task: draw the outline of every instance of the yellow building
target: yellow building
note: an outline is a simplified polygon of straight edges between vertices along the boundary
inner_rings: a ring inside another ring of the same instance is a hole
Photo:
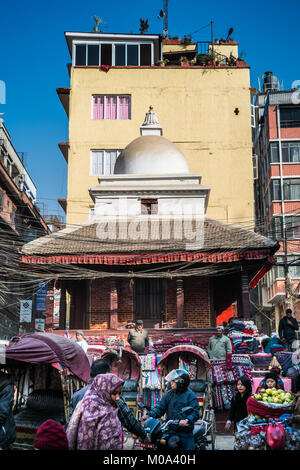
[[[65,32],[72,61],[70,72],[70,88],[58,88],[57,92],[69,117],[69,142],[58,144],[68,163],[67,201],[60,201],[66,212],[67,225],[79,224],[88,219],[93,203],[88,190],[96,186],[100,175],[113,173],[115,160],[122,149],[138,136],[138,130],[143,122],[147,109],[152,105],[163,128],[163,135],[177,145],[187,159],[190,172],[202,175],[202,184],[211,188],[207,216],[226,223],[241,224],[253,219],[252,147],[250,117],[250,86],[249,67],[242,63],[218,65],[214,62],[203,65],[196,62],[183,64],[170,62],[164,68],[159,64],[163,57],[163,49],[174,52],[174,48],[165,49],[168,44],[158,35],[142,35]],[[218,44],[218,54],[227,55],[228,45]],[[233,52],[238,53],[236,44]],[[194,49],[190,47],[181,50]]]

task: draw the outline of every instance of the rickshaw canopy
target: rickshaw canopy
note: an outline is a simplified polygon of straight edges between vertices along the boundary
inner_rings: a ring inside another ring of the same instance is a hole
[[[72,373],[85,382],[89,382],[90,378],[90,367],[88,358],[82,348],[74,342],[62,336],[50,333],[31,333],[16,336],[11,339],[5,350],[6,359],[36,364],[41,363],[49,363],[53,365],[58,363],[64,368],[68,368]]]
[[[195,355],[199,358],[204,362],[205,367],[210,368],[211,366],[210,361],[207,354],[205,350],[197,346],[193,345],[179,345],[174,347],[173,347],[166,351],[162,356],[159,362],[160,367],[161,366],[165,363],[167,359],[171,359],[171,356],[175,355],[179,355],[186,352],[187,353],[191,353]]]
[[[112,349],[103,352],[100,358],[106,359],[112,362],[112,373],[114,373],[124,380],[130,379],[138,381],[140,376],[141,366],[141,359],[137,353],[131,349],[127,347],[120,349],[120,351]]]

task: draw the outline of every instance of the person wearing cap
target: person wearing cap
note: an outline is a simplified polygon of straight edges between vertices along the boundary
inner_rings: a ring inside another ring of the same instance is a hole
[[[37,431],[33,445],[33,450],[69,450],[69,445],[67,436],[64,427],[59,423],[51,419],[46,420],[48,421],[43,422]]]
[[[299,328],[297,320],[292,316],[292,311],[289,307],[286,311],[286,316],[281,319],[279,323],[278,331],[280,339],[283,341],[285,349],[288,351],[292,352],[292,345],[295,339],[296,339],[296,335],[295,330],[296,332]]]
[[[216,334],[209,339],[209,343],[207,349],[208,356],[212,360],[226,360],[226,353],[232,353],[232,345],[230,340],[227,336],[223,334],[224,332],[224,326],[218,325],[216,330]]]
[[[86,353],[88,348],[88,344],[85,340],[84,338],[84,334],[82,330],[77,330],[76,333],[76,339],[75,341],[84,351]]]
[[[145,350],[149,343],[148,331],[143,328],[143,322],[142,320],[138,320],[137,319],[135,328],[129,330],[127,340],[132,350],[136,352],[137,354],[141,355],[145,354]]]

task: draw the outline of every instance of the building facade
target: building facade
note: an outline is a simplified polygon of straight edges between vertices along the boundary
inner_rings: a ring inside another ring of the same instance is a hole
[[[2,118],[0,121],[0,250],[1,264],[0,287],[0,339],[6,340],[19,333],[20,321],[20,299],[33,299],[35,290],[34,283],[29,287],[30,283],[26,282],[19,269],[19,261],[18,256],[20,248],[23,244],[50,232],[36,205],[36,188],[22,160],[14,147],[9,133]]]
[[[278,80],[268,71],[264,77],[263,91],[256,94],[254,103],[255,109],[253,125],[253,142],[255,166],[255,183],[256,231],[272,238],[280,242],[280,248],[276,255],[277,265],[273,267],[260,283],[258,302],[262,307],[262,312],[274,320],[273,329],[277,329],[280,318],[284,315],[287,306],[292,307],[298,321],[300,321],[299,286],[300,278],[300,171],[300,107],[299,92],[295,90],[279,91]]]
[[[272,266],[274,253],[278,247],[273,241],[251,231],[223,223],[206,217],[211,188],[201,184],[203,176],[189,172],[186,158],[176,145],[161,135],[163,131],[154,112],[150,109],[140,129],[142,135],[126,145],[116,160],[113,174],[100,176],[98,184],[89,191],[94,207],[90,220],[67,228],[24,245],[20,261],[24,270],[33,271],[40,277],[52,275],[57,281],[61,290],[59,330],[82,328],[95,335],[102,330],[124,330],[128,322],[142,318],[145,327],[158,331],[167,327],[205,330],[219,325],[219,317],[234,304],[237,308],[237,316],[250,319],[249,288],[255,286],[262,275]]]
[[[251,138],[249,91],[250,84],[249,67],[242,61],[238,60],[238,44],[230,40],[214,44],[207,43],[204,54],[197,54],[197,47],[192,44],[185,45],[182,41],[164,40],[158,35],[140,35],[66,32],[65,35],[71,58],[69,66],[70,86],[66,88],[58,88],[57,93],[69,118],[69,140],[58,144],[68,164],[68,174],[67,199],[58,201],[66,212],[66,222],[68,226],[87,220],[93,208],[88,190],[96,185],[99,176],[112,174],[117,157],[127,144],[139,135],[138,129],[144,118],[145,110],[152,104],[164,128],[164,135],[184,153],[190,173],[203,174],[203,184],[212,188],[206,215],[226,223],[244,224],[253,219],[252,143]]]

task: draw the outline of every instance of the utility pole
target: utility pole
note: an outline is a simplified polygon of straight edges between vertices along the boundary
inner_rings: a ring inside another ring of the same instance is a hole
[[[213,21],[211,21],[211,45],[212,55],[214,55],[214,44],[213,29]]]

